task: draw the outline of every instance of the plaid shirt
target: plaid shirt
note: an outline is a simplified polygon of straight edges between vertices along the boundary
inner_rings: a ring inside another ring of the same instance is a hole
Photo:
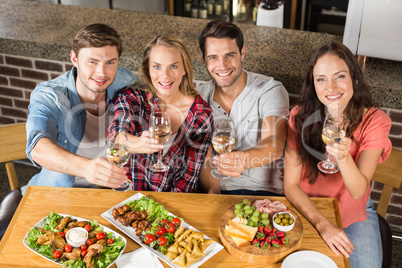
[[[154,163],[157,157],[157,153],[151,154],[141,154],[139,153],[131,154],[129,165],[128,179],[132,179],[134,190],[153,191],[190,192],[194,192],[198,191],[198,178],[202,168],[211,140],[213,128],[213,120],[212,111],[208,104],[198,94],[189,110],[187,117],[180,127],[174,140],[168,151],[163,157],[163,163],[170,166],[169,170],[162,172],[154,172],[148,168]],[[139,137],[144,131],[149,129],[149,118],[153,106],[156,110],[160,110],[158,98],[153,96],[153,94],[139,89],[126,88],[118,97],[115,103],[114,118],[109,128],[109,132],[114,135],[121,131],[125,131]]]

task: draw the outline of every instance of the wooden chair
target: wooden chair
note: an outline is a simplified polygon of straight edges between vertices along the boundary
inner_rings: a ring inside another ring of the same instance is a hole
[[[388,159],[383,163],[378,165],[375,173],[372,179],[374,181],[384,184],[384,187],[376,210],[378,215],[382,242],[383,254],[383,259],[382,268],[390,268],[392,261],[392,232],[390,227],[388,223],[385,219],[386,212],[388,207],[392,192],[394,188],[399,189],[402,179],[402,173],[400,172],[400,168],[402,165],[402,152],[395,149],[393,149]]]
[[[13,161],[28,158],[25,152],[27,140],[26,135],[25,123],[17,123],[13,124],[0,126],[0,163],[5,163],[7,173],[11,191],[12,191],[20,186],[18,180],[15,169]]]

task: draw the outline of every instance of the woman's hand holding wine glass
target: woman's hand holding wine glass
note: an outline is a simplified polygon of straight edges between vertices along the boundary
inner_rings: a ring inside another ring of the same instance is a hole
[[[325,119],[322,132],[322,139],[325,144],[329,147],[335,144],[340,144],[345,136],[345,126],[346,120],[343,114],[335,117],[328,113]],[[327,159],[320,162],[317,164],[318,169],[324,173],[331,174],[336,173],[339,169],[337,163],[332,162],[330,156],[333,155],[337,160],[339,156],[337,148],[331,148],[332,155],[328,151],[327,154]]]

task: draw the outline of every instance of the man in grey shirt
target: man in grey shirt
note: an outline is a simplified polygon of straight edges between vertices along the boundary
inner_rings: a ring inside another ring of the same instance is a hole
[[[236,137],[236,141],[233,152],[212,157],[213,150],[210,146],[205,167],[200,176],[200,183],[202,190],[211,193],[239,194],[252,195],[283,195],[283,153],[286,137],[286,128],[289,109],[289,101],[287,92],[281,83],[270,77],[242,70],[242,63],[245,53],[242,31],[234,24],[226,21],[215,20],[208,23],[199,37],[199,44],[207,70],[212,80],[201,85],[197,89],[203,98],[208,102],[212,109],[215,123],[228,118],[234,125]],[[212,176],[210,171],[216,165],[218,173],[229,176],[224,179],[218,179]]]

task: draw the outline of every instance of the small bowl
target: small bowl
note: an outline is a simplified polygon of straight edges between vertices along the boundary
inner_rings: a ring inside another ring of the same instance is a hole
[[[279,212],[275,214],[274,215],[272,218],[272,222],[274,227],[279,230],[282,231],[287,232],[291,230],[292,230],[295,225],[296,219],[291,213],[287,212]],[[276,223],[274,220],[276,216],[282,214],[286,214],[286,213],[290,215],[290,216],[293,220],[293,223],[290,225],[286,226],[282,226]]]
[[[67,232],[65,237],[68,244],[69,244],[73,247],[79,247],[83,244],[85,244],[85,243],[88,238],[88,234],[87,230],[81,227],[74,227]]]

